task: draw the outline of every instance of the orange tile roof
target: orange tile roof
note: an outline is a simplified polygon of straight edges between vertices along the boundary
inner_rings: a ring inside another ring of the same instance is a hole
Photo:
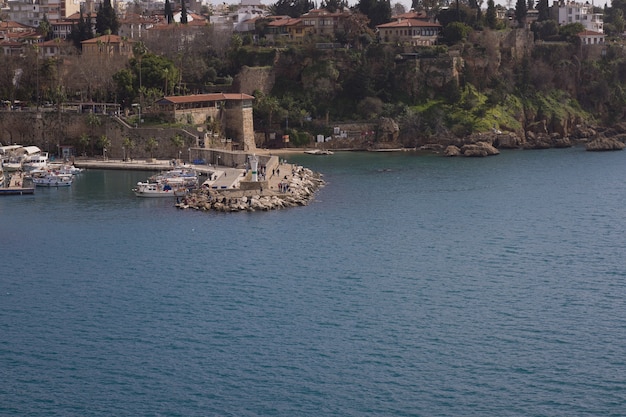
[[[120,43],[122,42],[122,38],[120,36],[116,35],[104,35],[97,37],[80,42],[83,44],[90,44],[105,43],[109,44],[116,43]]]
[[[441,24],[437,23],[426,22],[421,20],[411,19],[396,21],[376,26],[378,28],[400,28],[421,27],[441,27]]]

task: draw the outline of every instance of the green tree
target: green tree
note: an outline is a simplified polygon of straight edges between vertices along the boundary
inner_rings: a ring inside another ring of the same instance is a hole
[[[550,19],[550,15],[549,8],[548,0],[538,0],[537,7],[536,5],[538,12],[538,21],[544,21]]]
[[[119,24],[116,13],[114,9],[111,4],[111,0],[104,0],[100,6],[97,13],[96,18],[96,32],[102,35],[107,33],[118,34]]]
[[[281,108],[277,98],[273,96],[267,95],[257,90],[254,94],[256,99],[254,103],[253,113],[255,117],[263,123],[268,130],[272,125],[273,117]]]
[[[569,24],[563,25],[559,27],[559,34],[569,40],[576,38],[578,33],[582,32],[585,30],[584,26],[580,23],[571,23]]]
[[[515,10],[515,15],[516,21],[517,21],[520,28],[524,26],[524,24],[527,14],[527,3],[523,0],[517,0]]]
[[[90,135],[91,153],[93,156],[94,152],[93,148],[94,146],[96,136],[95,133],[96,128],[100,127],[101,125],[101,119],[93,113],[89,113],[87,117],[87,126],[88,124],[90,131]]]
[[[168,24],[170,24],[174,22],[173,13],[170,1],[169,0],[165,0],[164,11],[165,18]]]
[[[359,11],[370,19],[369,25],[372,29],[381,24],[387,23],[391,21],[391,7],[390,0],[360,0],[355,7],[357,11]]]
[[[487,26],[491,29],[496,29],[497,27],[497,15],[494,0],[488,0],[487,4],[487,8],[486,15],[485,17]]]
[[[111,145],[111,140],[105,135],[101,135],[98,140],[98,145],[102,151],[103,159],[106,159],[107,155],[107,150],[109,150]]]
[[[310,10],[314,8],[314,2],[307,0],[278,0],[277,2],[269,7],[271,15],[287,15],[294,18],[300,17],[301,15],[306,13]]]
[[[181,0],[181,16],[180,23],[186,25],[188,22],[187,10],[186,7],[185,0]]]
[[[84,17],[81,9],[79,16],[79,20],[77,24],[73,25],[70,33],[69,37],[72,41],[74,45],[78,50],[82,49],[82,41],[94,38],[91,21],[91,16],[89,13],[86,20]]]
[[[442,33],[444,38],[446,42],[450,45],[466,40],[471,30],[469,26],[463,23],[459,22],[453,22],[444,27]]]
[[[127,137],[123,140],[124,159],[125,158],[126,159],[127,158],[132,160],[132,152],[134,149],[136,145],[134,141],[131,138]]]
[[[180,160],[181,152],[185,144],[184,138],[179,134],[175,134],[171,139],[172,145],[177,149],[178,153],[178,157]]]
[[[154,151],[158,148],[158,142],[155,137],[150,137],[146,143],[145,148],[146,152],[148,152],[150,156],[150,159],[153,159],[153,155]]]
[[[53,38],[53,32],[52,27],[48,19],[46,14],[44,14],[43,18],[40,22],[38,27],[37,32],[43,36],[45,41],[50,40]]]
[[[79,139],[79,143],[81,146],[83,151],[83,155],[86,155],[87,146],[90,144],[91,140],[89,136],[87,135],[88,134],[82,133]]]

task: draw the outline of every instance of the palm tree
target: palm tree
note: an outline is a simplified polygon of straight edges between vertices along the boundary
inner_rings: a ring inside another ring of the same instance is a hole
[[[124,161],[127,158],[132,160],[132,157],[131,152],[135,147],[135,143],[132,139],[127,137],[123,141],[124,157]]]
[[[83,149],[83,155],[86,155],[86,149],[89,144],[91,140],[89,136],[87,134],[83,133],[80,137],[79,139],[79,143],[80,143]]]
[[[103,159],[105,159],[106,161],[106,156],[107,148],[110,148],[111,144],[111,142],[106,135],[102,135],[99,139],[98,141],[103,153]]]
[[[95,128],[99,127],[101,125],[101,121],[100,118],[93,113],[89,113],[87,119],[87,123],[90,128],[90,135],[92,139],[96,139],[95,132]],[[92,147],[91,152],[93,155],[93,145],[95,144],[95,140],[91,140],[91,145]]]
[[[153,159],[153,153],[158,147],[158,142],[155,137],[151,137],[147,142],[145,148],[145,149],[150,155],[150,159]]]
[[[181,153],[184,146],[185,142],[183,138],[180,134],[176,134],[175,136],[171,138],[171,141],[174,146],[178,151],[178,159],[180,159]]]

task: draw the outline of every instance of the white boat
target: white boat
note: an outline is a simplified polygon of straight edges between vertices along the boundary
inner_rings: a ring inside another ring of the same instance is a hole
[[[35,164],[40,165],[46,165],[39,162],[42,154],[44,155],[47,163],[47,153],[42,153],[41,149],[36,146],[21,146],[16,149],[11,150],[9,154],[3,158],[2,168],[6,171],[15,171],[24,170],[24,162],[34,158]],[[28,167],[29,170],[34,168]]]
[[[181,169],[175,169],[162,172],[149,178],[148,182],[161,183],[166,183],[175,186],[184,186],[188,188],[197,188],[199,182],[197,173],[192,169],[183,168]]]
[[[2,167],[4,171],[10,172],[21,171],[22,167],[23,155],[10,155],[6,160],[2,162]]]
[[[332,155],[334,154],[332,151],[328,150],[314,149],[316,150],[308,150],[304,151],[304,153],[314,155]]]
[[[35,154],[26,156],[22,162],[22,169],[25,171],[31,171],[41,169],[46,169],[48,164],[48,152],[42,152]]]
[[[181,197],[187,195],[189,191],[189,188],[183,185],[179,185],[162,182],[138,182],[135,188],[132,189],[136,196],[141,197]]]
[[[70,186],[73,181],[73,175],[69,174],[64,174],[52,172],[47,172],[42,175],[37,175],[32,177],[32,182],[37,186],[47,187],[51,187]]]
[[[48,163],[48,167],[49,169],[59,173],[75,175],[78,174],[83,171],[83,169],[75,167],[74,165],[65,163],[61,163],[51,162],[53,163]]]

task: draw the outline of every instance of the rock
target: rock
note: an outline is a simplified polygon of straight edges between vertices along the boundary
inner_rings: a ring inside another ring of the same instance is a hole
[[[314,194],[324,183],[320,175],[302,167],[297,167],[290,179],[289,186],[289,192],[273,195],[273,191],[268,190],[270,195],[248,194],[234,194],[207,189],[196,190],[183,201],[175,206],[179,208],[190,208],[203,211],[212,210],[222,212],[258,211],[265,211],[307,205]]]
[[[614,138],[608,138],[604,136],[598,135],[596,138],[586,144],[586,151],[604,151],[623,150],[626,146],[625,144]]]
[[[449,157],[458,156],[462,155],[461,151],[458,147],[454,145],[451,145],[445,148],[444,155]]]
[[[463,155],[469,157],[482,157],[499,154],[499,151],[492,145],[486,142],[478,142],[475,144],[464,145],[460,150]]]
[[[503,133],[497,134],[495,140],[492,142],[495,147],[499,149],[517,149],[522,147],[523,140],[516,134],[512,132],[508,133]]]

